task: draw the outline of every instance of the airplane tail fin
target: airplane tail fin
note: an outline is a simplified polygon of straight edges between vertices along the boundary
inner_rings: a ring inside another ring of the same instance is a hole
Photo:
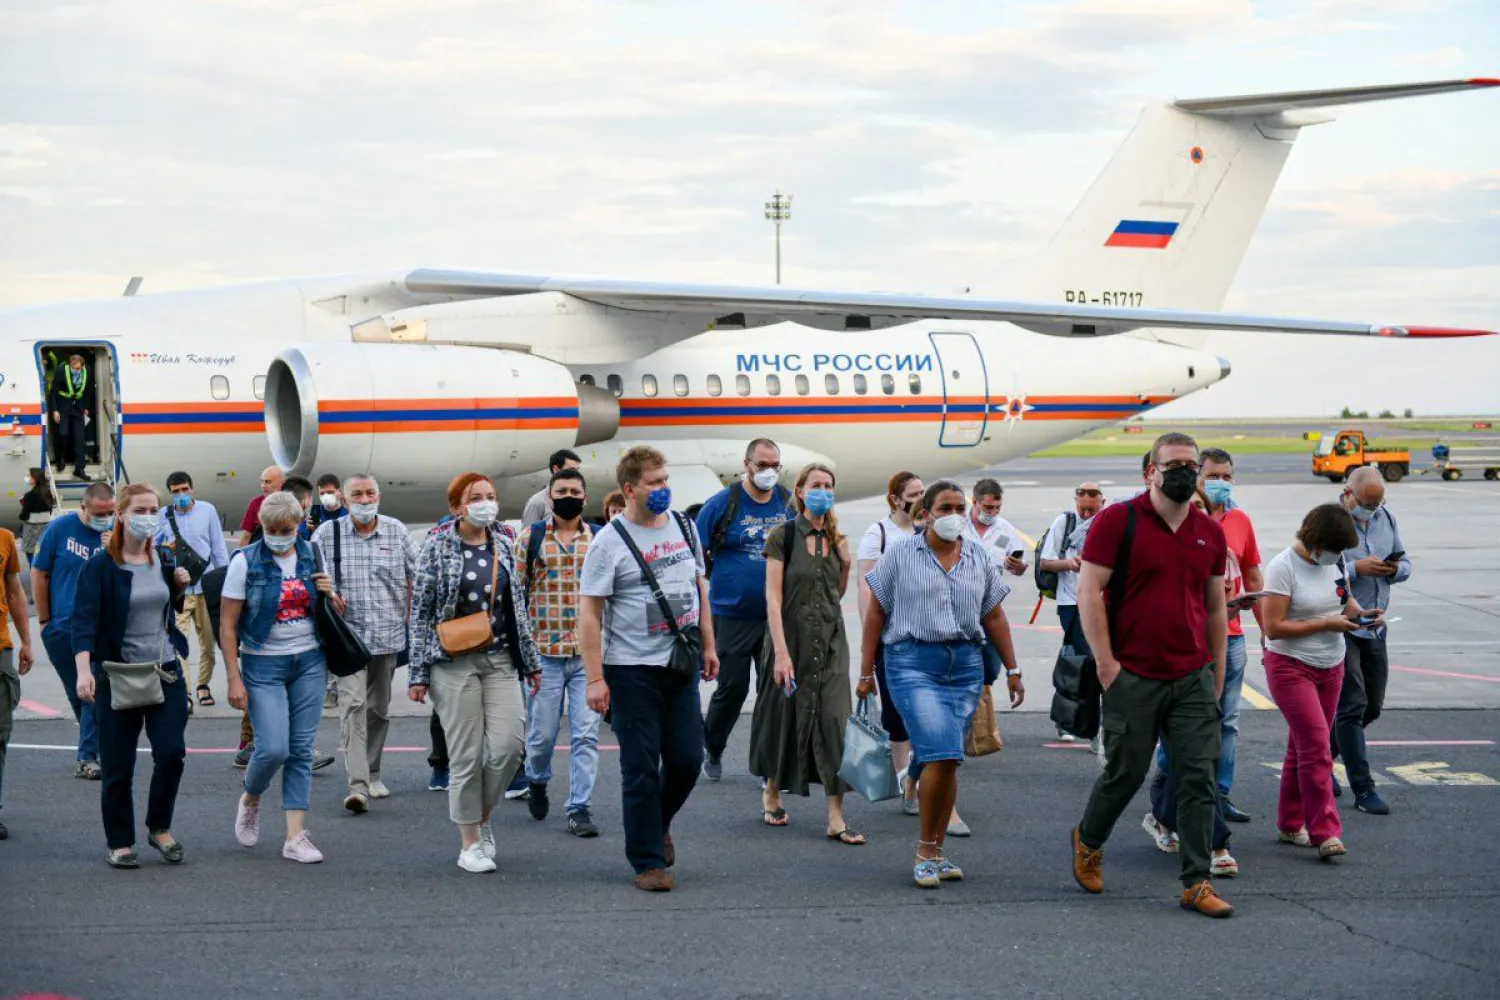
[[[1023,272],[1016,292],[1035,299],[1094,304],[1206,310],[1220,309],[1300,128],[1333,120],[1319,109],[1349,104],[1500,86],[1496,78],[1189,100],[1146,107],[1139,122],[1044,251]],[[1157,338],[1200,348],[1206,333],[1160,332]]]

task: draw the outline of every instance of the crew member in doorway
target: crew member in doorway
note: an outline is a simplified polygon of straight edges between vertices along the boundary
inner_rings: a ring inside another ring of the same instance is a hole
[[[82,481],[87,479],[87,452],[85,440],[87,422],[92,413],[90,380],[83,355],[73,354],[69,360],[68,367],[54,376],[50,407],[52,420],[60,440],[59,465],[71,461],[74,466],[74,476]]]

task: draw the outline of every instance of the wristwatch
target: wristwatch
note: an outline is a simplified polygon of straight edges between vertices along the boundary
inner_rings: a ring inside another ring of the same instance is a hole
[[[1005,669],[1005,676],[1008,678],[1014,677],[1019,679],[1022,675],[1022,671],[1018,668],[1013,670],[1009,669]]]

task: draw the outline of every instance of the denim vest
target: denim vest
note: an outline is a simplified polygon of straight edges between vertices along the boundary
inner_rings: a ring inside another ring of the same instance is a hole
[[[239,621],[238,631],[241,647],[247,652],[257,652],[266,641],[275,622],[281,599],[283,575],[282,570],[264,541],[256,541],[242,551],[246,563],[246,591],[245,606]],[[317,571],[311,544],[299,538],[296,544],[296,576],[302,581],[310,596],[316,592],[312,577]]]

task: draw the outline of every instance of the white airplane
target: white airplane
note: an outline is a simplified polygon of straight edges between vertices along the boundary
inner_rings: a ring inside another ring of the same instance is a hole
[[[1471,80],[1181,101],[1147,107],[1136,128],[1020,283],[1030,301],[599,280],[422,269],[393,274],[328,277],[50,305],[0,313],[0,432],[11,435],[7,479],[17,496],[28,466],[52,467],[44,363],[84,352],[95,387],[93,477],[159,483],[175,468],[192,472],[200,495],[236,519],[268,460],[298,474],[371,472],[382,480],[385,510],[418,521],[444,514],[443,487],[456,472],[475,468],[500,477],[512,513],[543,480],[548,454],[566,446],[581,452],[595,504],[613,487],[613,466],[623,448],[647,442],[668,453],[680,506],[704,498],[739,472],[746,441],[765,434],[780,441],[788,476],[814,458],[838,468],[842,496],[879,494],[891,472],[908,467],[929,478],[982,468],[1049,446],[1204,388],[1229,375],[1229,363],[1200,350],[1207,330],[1420,338],[1480,335],[1489,331],[1235,315],[1218,311],[1299,130],[1329,120],[1325,107],[1491,87],[1500,80]],[[55,488],[65,500],[83,489],[58,465]]]

